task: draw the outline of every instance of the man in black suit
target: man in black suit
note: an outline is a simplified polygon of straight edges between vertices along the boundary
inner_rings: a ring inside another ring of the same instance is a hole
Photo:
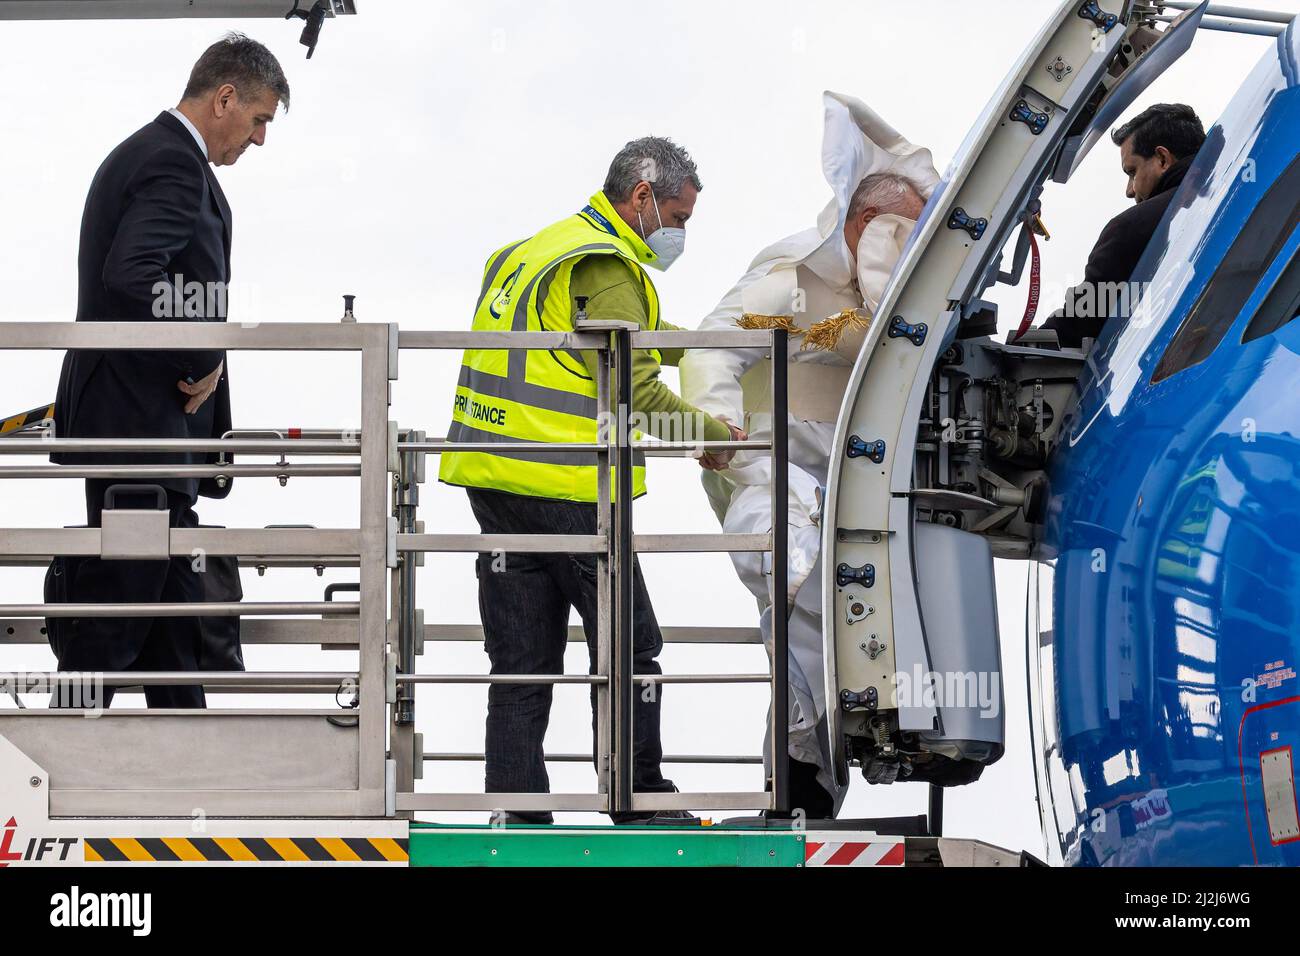
[[[207,49],[195,64],[180,102],[117,146],[97,170],[86,199],[80,235],[77,321],[225,321],[231,250],[231,211],[211,166],[232,165],[250,145],[264,145],[267,128],[281,103],[288,109],[289,87],[275,56],[262,44],[233,32]],[[62,367],[55,405],[55,434],[61,438],[217,439],[232,426],[224,352],[197,351],[69,351]],[[75,618],[53,644],[63,671],[198,670],[201,636],[199,618]],[[166,561],[79,560],[65,562],[67,600],[74,602],[202,602],[204,586],[188,556]],[[197,496],[222,497],[229,492],[210,479],[146,479],[164,488],[171,527],[195,527],[198,521],[192,508]],[[202,454],[56,453],[51,460],[67,464],[205,464],[215,457]],[[146,687],[149,707],[203,707],[202,687]],[[110,480],[86,480],[87,524],[98,528]],[[151,493],[142,505],[115,492],[118,506],[155,507]]]
[[[1156,104],[1112,132],[1112,141],[1120,147],[1120,163],[1128,180],[1125,194],[1137,204],[1114,217],[1102,231],[1086,263],[1083,283],[1070,290],[1065,307],[1045,321],[1044,328],[1056,329],[1061,345],[1079,347],[1083,338],[1097,338],[1113,310],[1106,304],[1113,300],[1134,305],[1139,297],[1130,290],[1114,294],[1119,285],[1128,283],[1146,247],[1151,240],[1190,165],[1206,138],[1202,123],[1191,107],[1181,104]]]

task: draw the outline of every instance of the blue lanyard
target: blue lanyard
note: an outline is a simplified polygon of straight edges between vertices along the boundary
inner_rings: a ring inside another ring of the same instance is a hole
[[[588,205],[583,208],[582,213],[587,216],[607,232],[612,235],[617,237],[618,233],[608,219],[591,205]]]

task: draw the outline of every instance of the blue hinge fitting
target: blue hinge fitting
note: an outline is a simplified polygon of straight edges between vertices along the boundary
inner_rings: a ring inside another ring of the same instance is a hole
[[[851,459],[864,456],[878,464],[883,462],[886,446],[884,440],[878,440],[871,442],[864,441],[857,435],[852,435],[848,440],[847,457]]]
[[[1041,134],[1046,128],[1049,122],[1049,114],[1032,110],[1025,99],[1020,99],[1012,109],[1009,118],[1013,121],[1024,122],[1035,136]]]
[[[975,240],[979,240],[987,229],[988,219],[970,217],[962,207],[955,207],[951,213],[947,223],[948,229],[964,230]]]
[[[1115,14],[1104,13],[1096,0],[1088,0],[1080,8],[1077,15],[1082,18],[1091,21],[1105,33],[1109,33],[1118,23],[1118,18]]]
[[[916,346],[921,346],[925,340],[928,329],[927,323],[920,323],[913,325],[904,321],[902,317],[897,315],[892,317],[887,333],[888,338],[896,338],[903,337],[908,339]]]

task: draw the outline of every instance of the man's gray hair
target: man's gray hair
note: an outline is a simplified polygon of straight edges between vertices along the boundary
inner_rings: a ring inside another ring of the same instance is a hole
[[[872,174],[864,177],[855,190],[850,201],[847,218],[851,220],[861,213],[866,207],[874,207],[882,213],[888,213],[902,206],[904,200],[913,192],[924,202],[924,197],[919,186],[910,178],[900,174],[886,171]]]
[[[639,182],[646,181],[652,183],[656,199],[671,199],[680,195],[686,183],[690,183],[697,191],[703,189],[696,165],[686,150],[666,138],[649,136],[631,141],[622,148],[611,163],[603,189],[606,196],[611,202],[623,202],[630,198],[632,191]]]
[[[227,83],[233,85],[243,98],[257,96],[267,89],[274,91],[287,112],[289,107],[290,95],[289,85],[277,59],[266,46],[238,32],[229,32],[203,52],[193,69],[181,99],[191,99],[212,91]]]

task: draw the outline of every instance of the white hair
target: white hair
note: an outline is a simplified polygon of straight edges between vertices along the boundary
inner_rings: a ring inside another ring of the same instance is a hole
[[[850,201],[847,218],[852,219],[859,215],[866,207],[874,207],[882,213],[888,213],[902,209],[906,201],[912,193],[924,204],[924,198],[918,185],[908,177],[901,174],[886,171],[871,174],[863,178],[855,190]]]

